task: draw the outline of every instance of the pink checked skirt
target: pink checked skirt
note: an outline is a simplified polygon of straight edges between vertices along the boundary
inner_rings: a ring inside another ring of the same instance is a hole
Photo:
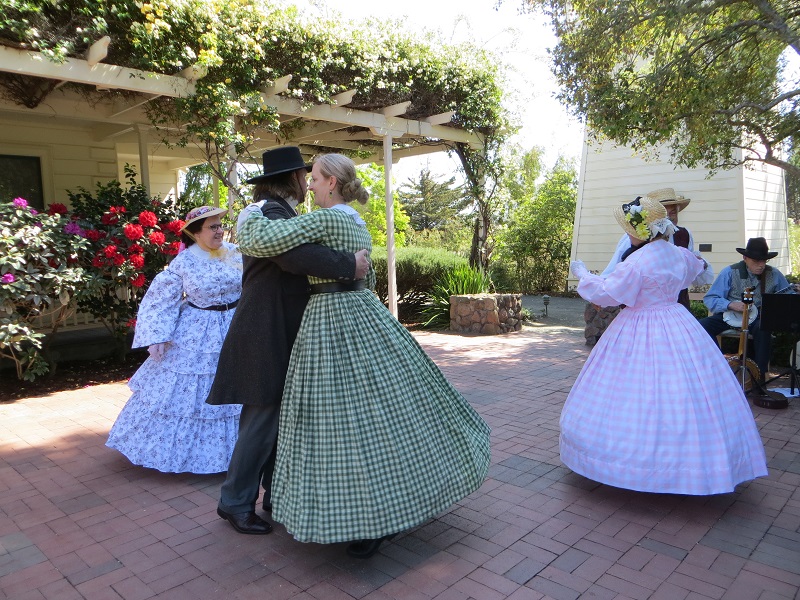
[[[614,320],[591,353],[566,400],[560,420],[560,449],[562,462],[576,472],[590,479],[617,487],[646,492],[703,495],[732,492],[738,483],[768,475],[764,449],[749,405],[735,376],[717,347],[691,314],[678,303],[642,308],[625,308]]]

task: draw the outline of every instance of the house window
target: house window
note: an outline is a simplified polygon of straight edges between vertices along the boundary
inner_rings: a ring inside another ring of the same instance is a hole
[[[0,202],[9,202],[18,197],[26,199],[31,206],[39,210],[44,210],[44,199],[41,164],[41,159],[37,156],[21,156],[0,154]]]

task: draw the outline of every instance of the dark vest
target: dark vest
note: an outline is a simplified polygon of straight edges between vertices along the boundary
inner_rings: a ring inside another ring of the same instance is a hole
[[[743,260],[730,266],[732,271],[731,284],[727,299],[730,301],[741,301],[746,287],[754,287],[754,305],[761,309],[762,293],[772,293],[776,291],[776,287],[774,275],[774,271],[771,266],[767,266],[761,275],[757,276],[750,274],[746,267],[746,263]]]

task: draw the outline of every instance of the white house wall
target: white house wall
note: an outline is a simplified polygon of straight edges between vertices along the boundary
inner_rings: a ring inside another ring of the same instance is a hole
[[[69,205],[67,190],[77,192],[80,186],[92,191],[98,182],[106,182],[117,177],[116,151],[111,143],[95,141],[86,129],[39,118],[38,121],[16,117],[12,119],[0,115],[0,153],[27,156],[40,156],[41,163],[45,205],[57,202]]]
[[[131,163],[140,174],[139,160],[132,160],[128,157],[120,157],[113,139],[98,141],[91,128],[56,119],[27,118],[16,115],[12,117],[0,116],[0,154],[28,156],[37,156],[41,159],[44,199],[46,206],[55,202],[69,205],[68,191],[77,192],[80,187],[94,192],[98,183],[107,183],[114,179],[124,182],[124,164]],[[177,192],[177,170],[168,167],[167,161],[151,161],[150,168],[151,194],[165,198]]]
[[[784,273],[790,272],[787,215],[783,171],[770,165],[758,165],[753,168],[743,169],[743,184],[745,200],[745,238],[762,236],[767,239],[770,250],[779,252],[778,256],[769,262]]]
[[[691,203],[680,214],[680,224],[691,229],[697,249],[702,244],[711,244],[711,251],[703,254],[718,272],[722,267],[742,259],[734,248],[744,246],[748,237],[765,236],[770,246],[782,253],[771,263],[784,272],[788,271],[788,237],[781,173],[771,168],[757,171],[738,169],[720,172],[707,180],[707,170],[675,167],[665,161],[647,161],[633,153],[629,148],[617,146],[609,142],[595,143],[585,145],[581,165],[572,253],[573,259],[582,259],[591,271],[601,272],[606,266],[623,232],[611,213],[614,207],[654,190],[667,187],[674,188],[677,194],[691,199]],[[569,284],[573,286],[578,282],[571,278]]]
[[[164,161],[150,160],[149,165],[150,192],[151,196],[158,196],[163,200],[167,200],[171,201],[176,198],[178,187],[178,170],[168,167]],[[125,181],[124,166],[128,164],[135,168],[137,175],[137,181],[141,181],[141,174],[140,161],[129,156],[120,156],[120,160],[119,164],[117,177],[119,181]]]

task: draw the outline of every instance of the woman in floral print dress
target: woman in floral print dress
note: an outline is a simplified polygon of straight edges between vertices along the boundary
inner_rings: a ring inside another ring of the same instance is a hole
[[[220,216],[226,209],[200,207],[190,211],[182,233],[187,248],[175,257],[166,269],[155,277],[143,299],[138,312],[133,347],[148,347],[150,355],[128,383],[133,393],[112,427],[106,445],[123,453],[132,463],[166,472],[216,473],[226,471],[237,436],[240,405],[210,406],[205,401],[213,381],[220,349],[230,324],[241,289],[242,256],[234,245],[224,242]]]

